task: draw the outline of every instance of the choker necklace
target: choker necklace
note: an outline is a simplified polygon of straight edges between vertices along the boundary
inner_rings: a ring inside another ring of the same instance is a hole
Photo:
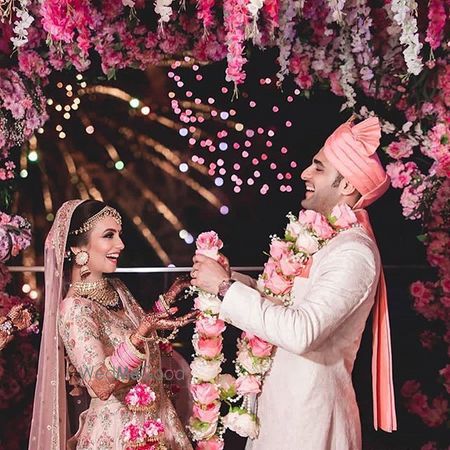
[[[109,310],[118,311],[122,309],[123,305],[117,292],[106,278],[103,278],[99,280],[90,282],[88,281],[79,281],[75,282],[70,285],[75,295],[92,300],[103,306]]]

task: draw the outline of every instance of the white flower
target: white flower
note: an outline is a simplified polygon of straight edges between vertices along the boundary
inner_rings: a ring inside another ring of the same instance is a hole
[[[420,53],[422,46],[419,40],[417,22],[417,4],[416,0],[392,0],[391,5],[391,9],[394,15],[393,18],[401,28],[400,42],[404,47],[403,53],[408,72],[417,76],[422,71],[423,65]]]
[[[191,431],[193,439],[196,441],[199,441],[208,439],[214,435],[216,431],[217,427],[217,421],[210,423],[200,422],[199,420],[191,419],[189,426],[189,430]]]
[[[29,14],[28,10],[28,6],[29,0],[20,0],[20,7],[14,7],[16,18],[13,28],[14,36],[10,38],[15,48],[21,47],[28,42],[28,29],[34,20],[34,18]]]
[[[253,375],[258,374],[263,374],[270,368],[271,362],[271,357],[263,358],[257,358],[252,356],[247,349],[243,348],[238,351],[237,362],[248,372]]]
[[[195,300],[194,304],[197,309],[203,312],[209,312],[212,314],[219,314],[220,310],[221,303],[220,299],[216,296],[205,292],[201,292]]]
[[[135,1],[133,0],[122,0],[122,4],[127,7],[133,8],[135,5]]]
[[[229,413],[224,417],[222,421],[225,427],[228,428],[243,437],[249,437],[250,439],[254,439],[257,437],[259,429],[256,417],[252,414],[247,413],[245,410],[241,409],[238,411],[233,411]]]
[[[296,241],[295,245],[298,250],[303,250],[310,254],[313,254],[319,250],[319,243],[318,239],[303,229],[299,234]]]
[[[286,229],[286,233],[290,233],[288,234],[295,239],[304,229],[301,224],[297,221],[292,221],[292,219],[288,225],[287,225]]]
[[[208,382],[214,380],[221,371],[221,360],[206,360],[200,357],[195,357],[190,366],[193,377],[203,381]]]
[[[160,17],[159,21],[161,22],[159,23],[165,22],[169,22],[171,14],[172,14],[172,7],[171,9],[172,0],[156,0],[155,3],[155,11]]]

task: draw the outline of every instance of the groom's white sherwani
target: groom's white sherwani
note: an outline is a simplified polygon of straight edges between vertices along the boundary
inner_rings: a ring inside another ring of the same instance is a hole
[[[341,233],[314,255],[309,278],[295,278],[293,290],[294,304],[287,308],[264,298],[256,289],[256,282],[249,277],[233,273],[233,278],[238,280],[230,288],[224,298],[220,314],[222,319],[277,346],[271,369],[266,377],[258,401],[258,414],[261,426],[258,438],[247,443],[247,450],[361,450],[361,438],[359,413],[352,384],[351,373],[367,318],[373,304],[380,272],[380,260],[377,247],[362,228],[353,228]]]

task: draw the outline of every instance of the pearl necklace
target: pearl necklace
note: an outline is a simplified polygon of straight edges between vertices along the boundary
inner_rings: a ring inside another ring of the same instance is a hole
[[[92,300],[109,310],[118,311],[122,309],[123,305],[117,292],[106,278],[103,278],[99,280],[90,282],[86,281],[79,281],[75,282],[70,285],[75,295]]]

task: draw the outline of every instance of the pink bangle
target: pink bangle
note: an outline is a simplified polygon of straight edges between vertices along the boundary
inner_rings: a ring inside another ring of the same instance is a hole
[[[112,356],[110,358],[111,365],[117,370],[119,370],[119,369],[123,371],[124,369],[123,365],[120,362],[117,356],[117,355],[115,351]]]
[[[165,310],[160,300],[159,299],[155,302],[154,306],[154,310],[157,312],[165,312]]]
[[[125,343],[122,343],[116,350],[120,358],[127,364],[129,368],[135,368],[139,367],[142,361],[140,360],[135,356],[129,353],[127,347]]]

